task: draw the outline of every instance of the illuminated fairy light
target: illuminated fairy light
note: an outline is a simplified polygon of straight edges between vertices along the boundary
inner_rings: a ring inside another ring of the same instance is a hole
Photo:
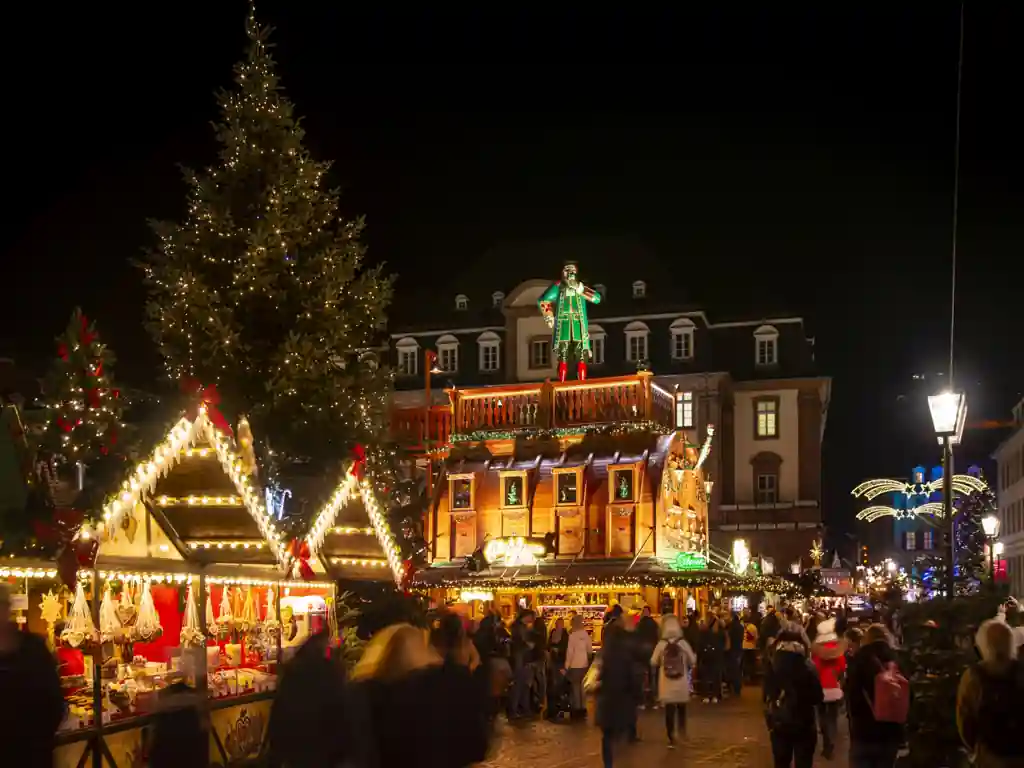
[[[339,557],[335,557],[330,559],[332,563],[340,565],[346,565],[372,567],[385,567],[389,564],[387,560],[380,558],[361,558]]]
[[[189,548],[195,550],[204,549],[252,549],[261,550],[265,546],[265,542],[261,540],[229,540],[219,541],[202,540],[198,541],[188,541]]]
[[[393,576],[397,585],[401,585],[403,568],[399,547],[382,510],[378,504],[373,490],[368,481],[364,479],[360,484],[360,489],[364,506],[369,515],[371,523],[377,535],[378,540],[391,567]]]
[[[866,481],[855,487],[851,493],[855,497],[862,497],[868,500],[872,500],[880,495],[884,493],[900,493],[904,491],[906,482],[880,478]]]
[[[341,509],[353,498],[357,483],[355,476],[350,472],[336,489],[329,500],[318,514],[305,538],[306,543],[309,548],[311,555],[315,557],[320,550],[327,533],[334,527],[334,523]]]
[[[56,569],[30,568],[0,568],[0,578],[37,579],[53,579],[57,577],[58,573]]]
[[[242,502],[241,498],[237,496],[201,496],[175,497],[161,496],[155,499],[156,505],[161,507],[182,506],[241,506]]]
[[[180,585],[199,580],[200,575],[195,573],[172,573],[121,571],[101,571],[97,574],[101,580],[113,580],[132,583],[150,582],[159,584]],[[269,579],[242,577],[220,577],[207,575],[206,579],[207,583],[218,585],[235,585],[265,587],[274,587],[279,586],[295,588],[308,587],[326,588],[332,585],[333,581],[315,580],[306,581]]]
[[[851,493],[855,497],[872,500],[885,493],[899,494],[909,499],[922,496],[929,497],[933,494],[943,492],[943,478],[939,477],[933,480],[917,483],[881,478],[866,481],[855,487]],[[871,522],[889,516],[899,519],[909,519],[925,515],[944,517],[945,511],[943,502],[928,502],[915,506],[900,507],[876,505],[870,506],[857,513],[856,519]],[[989,489],[987,483],[983,480],[972,475],[961,474],[950,477],[950,483],[953,494],[964,496]]]
[[[332,533],[339,535],[373,535],[376,533],[372,527],[359,528],[361,527],[336,527],[332,529]]]
[[[167,475],[197,442],[204,441],[212,444],[214,454],[218,458],[225,473],[232,481],[241,503],[249,512],[277,560],[284,566],[288,566],[288,556],[281,537],[265,507],[262,496],[253,486],[240,458],[233,450],[228,439],[215,428],[207,416],[205,407],[201,406],[195,422],[183,417],[171,431],[165,441],[158,445],[149,459],[142,461],[124,483],[119,494],[104,506],[103,516],[108,525],[116,527],[125,513],[150,496],[159,480]]]

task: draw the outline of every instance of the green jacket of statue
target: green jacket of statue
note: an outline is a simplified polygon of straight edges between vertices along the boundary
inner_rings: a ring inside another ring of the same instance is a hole
[[[550,313],[554,315],[554,322],[552,338],[552,345],[555,349],[560,343],[579,342],[582,350],[590,351],[590,341],[588,327],[587,301],[597,304],[601,301],[601,295],[577,281],[574,290],[560,280],[549,287],[538,300],[538,306],[546,317]]]

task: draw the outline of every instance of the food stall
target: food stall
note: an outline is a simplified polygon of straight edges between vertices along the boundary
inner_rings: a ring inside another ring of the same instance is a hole
[[[14,587],[14,619],[47,638],[59,657],[68,715],[58,731],[57,768],[91,766],[130,768],[147,764],[147,726],[161,706],[162,692],[179,682],[209,691],[211,765],[236,765],[256,757],[262,750],[280,663],[311,634],[325,627],[336,637],[334,583],[320,573],[301,579],[290,575],[292,559],[252,477],[252,459],[237,451],[235,441],[214,428],[201,408],[193,421],[184,417],[137,467],[103,509],[102,524],[78,530],[76,541],[94,539],[99,543],[94,567],[80,569],[73,589],[65,586],[54,564],[23,557],[5,559],[0,575]]]

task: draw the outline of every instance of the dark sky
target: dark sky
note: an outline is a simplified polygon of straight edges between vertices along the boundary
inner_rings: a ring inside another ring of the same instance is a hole
[[[658,286],[717,313],[773,310],[804,314],[817,340],[818,360],[835,382],[826,438],[826,519],[839,525],[852,513],[847,490],[863,477],[906,474],[913,464],[938,460],[923,397],[943,384],[934,374],[947,369],[958,5],[939,1],[896,12],[883,5],[796,3],[748,12],[628,12],[581,3],[562,10],[423,11],[384,3],[373,11],[266,0],[257,9],[273,26],[284,84],[305,119],[309,146],[320,159],[333,159],[345,210],[367,214],[370,252],[400,274],[399,301],[454,294],[453,284],[482,273],[491,275],[481,292],[510,287],[523,278],[557,273],[558,264],[488,264],[482,254],[495,243],[563,235],[624,235],[638,238],[662,255],[661,264],[583,264],[623,281],[668,274]],[[230,66],[243,53],[245,2],[178,2],[146,15],[80,4],[59,13],[45,4],[22,4],[4,47],[7,110],[4,250],[7,282],[0,335],[0,352],[29,365],[45,360],[73,305],[81,304],[119,355],[119,376],[144,386],[154,370],[154,355],[143,329],[140,276],[128,263],[149,241],[146,218],[179,216],[185,199],[175,163],[201,166],[213,157],[214,89],[230,83]],[[1010,4],[973,4],[966,17],[956,359],[959,383],[970,388],[973,416],[1004,417],[1024,384],[1024,219],[1024,115],[1018,100],[1024,69],[1024,10]],[[963,454],[985,456],[999,432],[973,432]]]

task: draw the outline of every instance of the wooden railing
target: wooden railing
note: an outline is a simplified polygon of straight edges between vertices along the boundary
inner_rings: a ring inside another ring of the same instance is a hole
[[[392,410],[390,421],[391,437],[409,450],[427,450],[445,445],[449,442],[452,430],[452,412],[450,406],[435,405],[430,407],[424,406]]]

